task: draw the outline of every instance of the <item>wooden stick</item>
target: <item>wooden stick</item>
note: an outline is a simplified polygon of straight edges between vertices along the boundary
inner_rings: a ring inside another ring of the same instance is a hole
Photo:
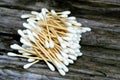
[[[37,24],[43,27],[45,27],[47,25],[54,28],[61,30],[67,31],[67,28],[62,27],[58,27],[51,24],[45,24],[38,21]]]
[[[22,55],[19,55],[17,54],[18,57],[28,58],[41,60],[43,59],[39,57],[34,57]]]
[[[47,59],[42,55],[41,55],[40,51],[39,53],[37,49],[35,49],[36,53],[39,54],[44,61],[47,62]]]
[[[44,53],[45,56],[49,58],[52,62],[54,62],[52,57],[51,56],[46,50],[43,46],[36,41],[36,44],[40,50]]]

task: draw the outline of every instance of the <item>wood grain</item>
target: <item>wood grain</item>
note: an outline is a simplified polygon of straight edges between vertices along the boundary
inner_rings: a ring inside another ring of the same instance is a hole
[[[0,80],[120,80],[120,28],[120,1],[118,0],[70,0],[66,1],[58,0],[10,0],[0,0]],[[26,70],[22,68],[23,65],[27,63],[26,59],[15,57],[9,57],[5,54],[9,51],[14,51],[8,47],[14,43],[20,43],[19,40],[20,36],[17,34],[17,30],[20,29],[24,29],[22,25],[22,24],[25,20],[21,19],[20,16],[21,15],[25,13],[30,13],[31,9],[32,10],[40,11],[41,8],[45,7],[49,9],[54,9],[58,11],[66,10],[70,10],[72,11],[72,15],[76,16],[78,21],[82,23],[84,27],[89,27],[93,30],[92,31],[84,34],[83,35],[81,43],[82,47],[81,51],[84,53],[82,57],[78,57],[78,60],[74,62],[76,63],[74,65],[70,65],[69,67],[70,71],[68,72],[66,76],[60,76],[57,71],[53,72],[51,72],[45,64],[44,62],[40,62],[34,65],[30,68]]]

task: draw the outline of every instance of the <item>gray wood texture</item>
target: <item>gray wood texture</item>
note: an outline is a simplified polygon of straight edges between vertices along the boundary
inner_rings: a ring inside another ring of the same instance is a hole
[[[120,80],[120,0],[0,0],[0,80]],[[34,65],[30,68],[26,70],[22,68],[23,65],[27,63],[26,59],[15,57],[11,57],[7,56],[7,52],[12,51],[13,51],[9,46],[14,43],[20,43],[19,40],[20,36],[17,34],[17,30],[20,29],[24,29],[21,23],[25,21],[19,17],[24,13],[28,13],[33,10],[40,11],[41,8],[45,7],[49,9],[54,9],[58,11],[68,10],[72,11],[72,15],[76,16],[78,21],[82,23],[84,27],[89,27],[93,30],[92,31],[84,34],[83,35],[81,43],[82,47],[81,51],[84,53],[82,57],[78,57],[78,59],[74,64],[69,66],[70,71],[65,75],[67,76],[61,76],[57,71],[53,72],[51,72],[48,68],[44,63],[45,62],[40,62]]]

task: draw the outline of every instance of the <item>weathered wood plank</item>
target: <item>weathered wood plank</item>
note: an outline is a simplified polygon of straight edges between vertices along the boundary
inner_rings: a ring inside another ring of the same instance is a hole
[[[68,72],[68,74],[64,77],[63,78],[68,79],[78,79],[78,80],[83,78],[84,79],[85,79],[84,76],[87,76],[86,79],[91,78],[93,78],[93,76],[97,77],[95,78],[96,80],[98,76],[100,78],[104,77],[114,79],[120,78],[118,75],[120,75],[120,69],[119,71],[120,64],[119,60],[115,60],[110,58],[111,59],[107,59],[103,57],[99,57],[102,55],[98,56],[100,55],[94,56],[89,54],[91,53],[95,53],[93,54],[97,53],[93,51],[97,48],[93,49],[90,50],[92,51],[87,50],[85,49],[87,48],[81,50],[85,53],[84,54],[81,58],[80,56],[77,61],[76,60],[74,65],[70,65],[69,68],[70,68],[70,72]],[[2,56],[0,56],[1,61],[0,62],[0,66],[3,71],[7,71],[4,73],[1,72],[0,74],[2,74],[2,75],[6,73],[9,75],[12,73],[12,77],[13,76],[19,77],[24,73],[27,71],[27,73],[31,73],[35,74],[44,75],[51,77],[58,77],[62,78],[59,74],[56,72],[51,72],[48,68],[44,63],[38,63],[34,65],[30,68],[26,70],[25,70],[21,67],[26,63],[26,59],[19,58],[13,57],[9,57],[5,54],[7,53],[1,52]],[[104,50],[103,48],[103,50],[107,52],[108,51],[109,53],[109,50]],[[116,51],[113,53],[117,53],[120,51]],[[20,76],[16,75],[19,74],[21,74]],[[101,50],[102,49],[97,49],[97,50]],[[17,72],[17,74],[14,72],[18,71]],[[88,54],[90,55],[87,55]],[[27,78],[27,75],[26,76]]]
[[[32,0],[0,0],[0,80],[7,80],[5,79],[12,80],[119,80],[120,78],[120,26],[120,21],[119,23],[120,15],[120,1],[118,0],[71,0],[67,1],[57,0],[42,0],[44,1]],[[27,63],[26,59],[15,57],[8,57],[6,53],[10,51],[15,51],[11,49],[10,50],[9,46],[14,43],[20,43],[19,40],[19,35],[17,34],[17,30],[20,29],[24,29],[21,23],[25,21],[21,19],[20,20],[20,15],[25,13],[29,13],[31,10],[35,10],[40,11],[41,7],[45,7],[49,9],[54,9],[59,11],[64,10],[71,10],[73,15],[77,16],[78,21],[82,23],[84,27],[91,27],[93,31],[83,34],[82,41],[81,40],[82,47],[81,51],[84,53],[82,57],[78,57],[78,60],[74,62],[76,63],[73,65],[69,65],[70,72],[68,72],[66,76],[60,76],[57,71],[55,72],[51,72],[45,64],[44,62],[40,62],[34,65],[30,68],[26,70],[22,68],[23,65]]]

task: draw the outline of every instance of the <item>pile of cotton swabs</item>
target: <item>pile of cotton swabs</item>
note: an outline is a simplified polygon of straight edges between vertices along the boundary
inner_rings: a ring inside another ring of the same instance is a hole
[[[27,29],[23,30],[18,30],[18,34],[21,36],[20,41],[22,44],[22,46],[18,45],[19,44],[14,44],[10,46],[13,49],[18,50],[19,53],[21,53],[21,54],[17,54],[12,52],[8,52],[8,55],[11,56],[16,56],[20,57],[27,58],[27,59],[29,63],[25,65],[24,66],[25,69],[29,68],[31,66],[36,63],[40,61],[44,61],[50,69],[51,71],[55,71],[56,68],[61,75],[64,75],[70,70],[66,67],[70,64],[74,64],[74,60],[76,60],[78,56],[82,56],[82,54],[80,51],[81,46],[79,44],[81,36],[81,34],[91,30],[90,28],[85,27],[81,27],[81,23],[79,23],[76,21],[76,17],[73,16],[69,17],[67,16],[71,13],[70,11],[56,12],[53,10],[49,11],[45,8],[43,8],[40,13],[35,11],[32,11],[31,14],[25,14],[20,17],[23,18],[27,19],[27,23],[23,23],[23,26]]]

